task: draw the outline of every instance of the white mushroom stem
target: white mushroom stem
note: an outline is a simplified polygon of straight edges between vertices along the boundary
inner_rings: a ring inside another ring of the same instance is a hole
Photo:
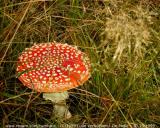
[[[72,115],[71,114],[68,109],[68,107],[66,103],[66,98],[67,100],[69,96],[67,91],[63,92],[55,93],[43,93],[43,98],[47,100],[51,100],[54,104],[54,110],[53,112],[55,117],[59,118],[60,119],[67,119],[71,118]]]

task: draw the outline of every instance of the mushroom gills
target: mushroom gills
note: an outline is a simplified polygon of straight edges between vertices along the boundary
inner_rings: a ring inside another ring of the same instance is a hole
[[[54,112],[53,110],[54,115],[53,116],[60,119],[67,119],[71,118],[72,115],[71,114],[69,110],[68,111],[68,107],[66,103],[66,98],[67,100],[69,96],[67,91],[63,92],[53,93],[43,93],[43,97],[45,100],[49,100],[53,102],[54,104]]]

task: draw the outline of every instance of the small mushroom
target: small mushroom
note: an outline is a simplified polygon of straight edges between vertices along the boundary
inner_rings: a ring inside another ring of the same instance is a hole
[[[68,119],[71,117],[71,113],[69,112],[68,107],[66,104],[66,100],[69,96],[67,90],[78,87],[78,86],[83,84],[90,76],[90,63],[89,59],[86,54],[77,49],[77,48],[67,44],[65,44],[53,42],[54,43],[45,43],[35,44],[30,48],[26,48],[21,54],[18,59],[17,66],[17,70],[16,68],[18,78],[25,86],[38,92],[43,92],[43,98],[47,100],[51,100],[54,104],[54,116],[58,117],[59,118]]]

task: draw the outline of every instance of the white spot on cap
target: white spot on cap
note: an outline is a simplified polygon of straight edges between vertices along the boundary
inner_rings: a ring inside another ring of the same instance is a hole
[[[31,55],[29,55],[29,57],[34,57]]]
[[[80,74],[82,72],[79,70],[76,72]]]
[[[64,73],[60,72],[59,75],[62,75]]]
[[[60,78],[56,77],[55,76],[55,80],[58,80]]]
[[[65,81],[70,81],[70,78],[66,78]]]
[[[78,64],[74,64],[75,68],[77,69],[80,65]]]
[[[32,54],[31,50],[30,52],[29,50],[29,54]]]
[[[51,74],[46,74],[46,76],[51,76]]]
[[[69,71],[73,71],[73,68],[69,68]]]
[[[27,68],[30,68],[31,66],[27,64]]]
[[[61,71],[62,70],[58,70],[56,71],[60,73]]]
[[[45,51],[43,51],[42,54],[44,54],[44,55],[48,53]]]
[[[30,62],[30,66],[33,66],[34,63],[32,62]]]
[[[55,73],[53,74],[51,75],[53,76],[57,76],[57,74]]]
[[[65,75],[61,75],[65,78],[69,77]]]

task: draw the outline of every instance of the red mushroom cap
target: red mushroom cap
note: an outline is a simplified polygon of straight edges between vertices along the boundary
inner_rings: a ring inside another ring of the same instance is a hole
[[[90,76],[90,63],[88,58],[85,53],[82,52],[75,47],[71,46],[67,44],[55,43],[56,42],[52,43],[46,43],[36,44],[34,45],[30,48],[26,48],[19,57],[18,60],[18,64],[17,69],[18,79],[26,86],[39,92],[62,92],[76,87],[84,83]]]

